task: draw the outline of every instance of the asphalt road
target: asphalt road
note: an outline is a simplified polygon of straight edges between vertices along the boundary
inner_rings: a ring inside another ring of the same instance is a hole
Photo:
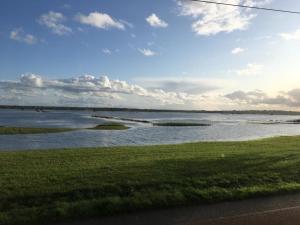
[[[104,218],[54,224],[57,225],[300,225],[300,194],[294,194],[283,196],[273,197],[254,199],[235,202],[229,202],[205,206],[189,207],[136,213]]]
[[[299,225],[300,223],[300,206],[298,207],[292,207],[281,209],[254,213],[222,218],[212,219],[212,220],[192,223],[190,224],[194,225],[200,224],[211,225]]]

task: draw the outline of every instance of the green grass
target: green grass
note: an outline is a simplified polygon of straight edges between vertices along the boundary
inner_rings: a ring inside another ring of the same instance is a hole
[[[55,221],[100,216],[147,209],[209,203],[291,192],[300,190],[300,137],[279,137],[261,140],[242,142],[219,142],[153,146],[125,147],[82,149],[54,150],[11,152],[0,152],[0,224],[37,224],[43,221]]]
[[[110,123],[106,123],[98,125],[97,126],[93,128],[89,128],[89,129],[98,130],[125,130],[130,128],[125,125],[121,123],[117,123],[111,122]]]
[[[24,134],[33,134],[46,133],[50,133],[65,132],[74,130],[75,129],[65,128],[39,128],[21,127],[6,127],[0,126],[0,135],[7,135]]]
[[[164,122],[160,123],[153,123],[154,126],[177,126],[181,127],[186,126],[210,126],[210,124],[195,123],[179,122]]]
[[[7,135],[26,134],[36,134],[53,133],[64,132],[76,130],[77,129],[67,128],[42,128],[22,127],[10,127],[0,126],[0,135]],[[125,124],[117,123],[106,123],[104,124],[98,125],[95,127],[91,128],[87,128],[87,129],[98,130],[125,130],[130,128],[124,125]]]

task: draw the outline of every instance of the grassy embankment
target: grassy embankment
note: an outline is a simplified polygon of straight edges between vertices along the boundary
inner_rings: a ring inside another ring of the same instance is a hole
[[[239,142],[219,142],[172,145],[83,149],[12,152],[0,152],[0,224],[34,224],[43,221],[74,219],[147,209],[196,204],[202,204],[296,191],[300,190],[300,137],[280,137],[255,141]]]

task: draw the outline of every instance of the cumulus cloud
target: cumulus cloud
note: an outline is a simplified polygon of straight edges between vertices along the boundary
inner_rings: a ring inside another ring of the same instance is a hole
[[[152,13],[151,15],[146,18],[146,20],[149,24],[150,26],[160,28],[164,28],[168,26],[168,23],[159,18],[155,13]]]
[[[98,102],[98,104],[111,102],[114,106],[121,105],[127,105],[132,107],[136,107],[143,102],[150,102],[154,103],[158,106],[167,105],[180,105],[197,100],[197,96],[183,92],[169,91],[158,89],[147,89],[141,86],[134,84],[130,84],[125,81],[110,79],[106,76],[95,77],[91,75],[86,75],[78,77],[66,79],[47,79],[35,74],[26,74],[16,81],[0,81],[0,95],[10,96],[10,99],[19,99],[20,95],[25,97],[22,99],[27,99],[32,104],[37,101],[40,104],[45,104],[48,102],[42,102],[43,96],[47,96],[54,102],[71,102],[78,105],[83,104],[82,100],[85,99],[87,103]],[[137,105],[131,105],[136,99]]]
[[[236,91],[226,95],[224,96],[232,100],[234,100],[251,104],[254,104],[260,102],[268,96],[263,92],[260,90],[256,90],[247,92],[241,91]]]
[[[138,51],[143,54],[143,55],[148,57],[157,55],[158,54],[150,49],[144,49],[146,48],[140,49],[139,47]]]
[[[240,54],[246,51],[245,49],[238,47],[236,48],[235,48],[230,52],[235,55]]]
[[[75,18],[78,22],[98,28],[103,29],[115,28],[123,30],[125,29],[124,21],[113,19],[110,15],[103,13],[98,12],[96,11],[86,15],[79,13]],[[127,21],[126,24],[129,24]]]
[[[14,81],[0,80],[0,104],[57,105],[98,107],[122,107],[155,108],[197,109],[222,109],[226,108],[235,109],[241,108],[248,109],[255,108],[298,109],[300,106],[300,89],[294,89],[271,95],[261,90],[245,91],[234,91],[228,94],[224,94],[224,86],[231,85],[221,80],[205,80],[193,78],[183,79],[174,78],[135,80],[134,84],[124,81],[103,76],[96,77],[91,75],[85,75],[77,77],[64,79],[50,79],[34,74],[24,74],[19,79]]]
[[[62,13],[50,11],[46,14],[44,14],[39,17],[38,22],[40,24],[47,27],[55,34],[60,35],[64,35],[69,34],[73,31],[72,30],[70,27],[63,25],[63,23],[66,19],[64,15]]]
[[[237,70],[234,70],[235,73],[240,76],[253,76],[261,74],[263,70],[264,66],[259,64],[254,63],[251,63],[247,64],[246,68],[241,69]]]
[[[193,18],[192,29],[196,34],[201,35],[208,36],[217,34],[221,32],[229,33],[238,30],[243,30],[247,29],[255,15],[251,13],[251,10],[237,7],[226,6],[222,5],[210,4],[193,1],[178,1],[180,15],[184,16],[188,16]],[[247,5],[252,6],[261,6],[271,2],[267,0],[223,0],[222,2],[226,3]]]
[[[253,105],[278,106],[278,107],[282,106],[291,107],[300,107],[300,89],[294,89],[285,92],[281,92],[274,96],[271,96],[264,92],[260,90],[248,91],[249,92],[241,91],[236,91],[229,94],[225,95],[225,97],[240,104]]]
[[[293,32],[287,33],[282,33],[278,35],[285,40],[291,41],[289,40],[295,40],[299,41],[300,39],[300,29],[297,30]]]
[[[43,81],[41,77],[37,75],[31,74],[27,74],[29,75],[22,75],[20,81],[23,85],[31,87],[37,87],[39,88],[43,86]]]
[[[28,44],[34,44],[38,42],[36,41],[38,41],[36,37],[31,34],[29,34],[25,33],[23,29],[21,28],[17,28],[13,30],[12,30],[10,34],[10,39],[21,42]]]

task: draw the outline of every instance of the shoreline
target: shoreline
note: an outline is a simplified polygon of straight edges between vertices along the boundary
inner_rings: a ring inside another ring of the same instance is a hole
[[[209,144],[216,143],[235,143],[252,142],[259,141],[267,139],[290,137],[296,137],[294,138],[300,137],[300,133],[299,135],[277,135],[262,137],[254,137],[250,139],[243,139],[221,140],[206,140],[185,142],[175,143],[177,142],[172,143],[150,144],[143,144],[121,145],[97,146],[91,147],[70,147],[40,148],[26,149],[22,149],[4,150],[0,148],[0,154],[2,153],[17,152],[26,152],[47,151],[56,151],[73,150],[80,149],[93,150],[101,148],[109,149],[120,148],[150,147],[171,146],[183,145],[188,144],[200,144],[211,143]],[[25,134],[26,135],[37,135],[35,134]],[[23,136],[24,134],[16,134],[17,135],[21,135]],[[6,135],[9,136],[13,136],[11,135]],[[82,129],[85,130],[87,129]]]

